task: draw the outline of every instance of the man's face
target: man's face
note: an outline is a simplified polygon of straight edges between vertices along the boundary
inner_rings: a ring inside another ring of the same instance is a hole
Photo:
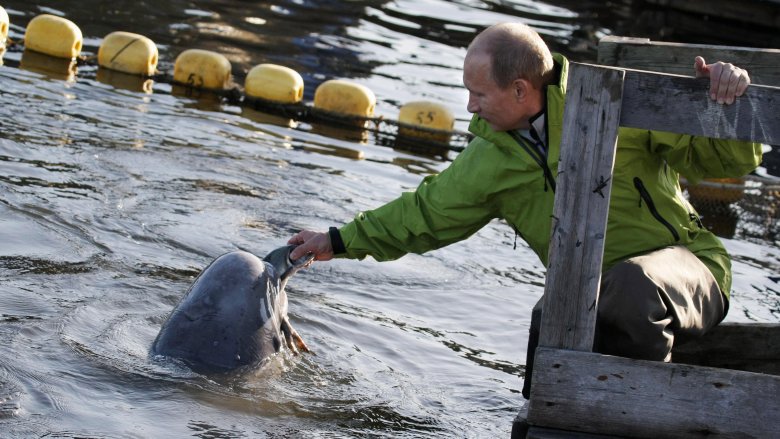
[[[505,88],[501,88],[492,80],[490,58],[487,54],[476,52],[478,53],[468,53],[464,62],[463,82],[469,93],[467,109],[470,113],[476,113],[481,117],[496,131],[504,131],[521,128],[527,128],[526,105],[519,99],[513,84]]]

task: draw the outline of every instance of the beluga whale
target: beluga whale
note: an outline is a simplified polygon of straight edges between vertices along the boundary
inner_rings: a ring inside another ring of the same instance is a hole
[[[308,255],[296,261],[290,260],[290,253],[295,246],[285,246],[272,251],[262,260],[250,253],[242,251],[234,251],[218,257],[200,273],[164,323],[152,345],[150,354],[178,359],[197,373],[219,373],[228,372],[244,367],[258,366],[267,358],[280,351],[284,345],[294,353],[310,351],[300,336],[293,328],[287,315],[288,303],[285,287],[290,277],[313,260],[313,255]]]

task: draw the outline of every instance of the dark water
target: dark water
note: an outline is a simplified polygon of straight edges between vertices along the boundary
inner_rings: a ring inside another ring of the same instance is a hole
[[[292,122],[215,100],[188,98],[157,81],[149,94],[101,82],[94,68],[84,65],[70,82],[20,67],[22,54],[10,50],[0,71],[0,340],[0,437],[507,437],[519,405],[530,309],[543,292],[544,268],[521,242],[513,251],[514,234],[496,221],[468,240],[424,256],[411,255],[392,263],[341,261],[318,264],[293,278],[288,286],[292,322],[316,354],[296,357],[283,352],[260,370],[229,377],[211,378],[147,358],[148,348],[164,319],[200,270],[221,253],[239,248],[263,256],[301,228],[321,229],[347,221],[359,210],[374,207],[417,185],[422,174],[443,169],[455,153],[433,158],[379,145],[372,136],[351,141],[318,124]],[[317,84],[332,77],[349,78],[370,87],[378,95],[378,113],[393,118],[402,103],[422,98],[444,103],[456,113],[458,129],[466,129],[465,92],[460,83],[464,47],[478,29],[498,21],[518,18],[536,27],[554,48],[580,60],[593,60],[599,36],[642,31],[635,17],[649,12],[630,3],[486,1],[299,1],[273,3],[241,1],[101,2],[97,1],[1,2],[11,17],[11,39],[20,40],[28,19],[42,12],[62,14],[78,24],[85,36],[85,54],[95,53],[103,35],[118,29],[152,37],[161,50],[161,71],[171,70],[176,55],[186,48],[205,48],[227,54],[239,79],[253,64],[271,62],[292,67],[304,76],[309,101]],[[780,250],[777,243],[727,240],[736,262],[731,321],[780,321]]]

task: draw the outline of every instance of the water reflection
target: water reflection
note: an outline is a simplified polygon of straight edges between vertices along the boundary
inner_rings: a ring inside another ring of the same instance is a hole
[[[153,92],[154,81],[151,79],[103,68],[97,68],[96,80],[102,83],[110,85],[117,88],[134,92],[139,92],[149,94]]]
[[[292,128],[294,129],[298,127],[298,122],[293,119],[275,114],[257,110],[254,109],[249,106],[242,106],[241,112],[241,116],[262,124],[270,124],[282,127]]]
[[[76,62],[73,60],[55,57],[29,50],[25,50],[22,55],[20,65],[21,68],[46,75],[52,78],[67,81],[74,81],[77,73],[77,69]]]

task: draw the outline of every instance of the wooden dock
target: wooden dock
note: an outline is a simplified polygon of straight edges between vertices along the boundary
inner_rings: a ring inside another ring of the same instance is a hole
[[[651,362],[592,353],[611,180],[618,126],[667,131],[711,137],[747,140],[780,145],[780,88],[753,84],[740,100],[746,104],[723,106],[712,102],[707,94],[709,80],[617,68],[571,63],[561,149],[558,182],[539,347],[537,351],[527,416],[518,416],[512,437],[545,438],[581,437],[689,438],[696,437],[741,438],[780,438],[780,378],[777,374],[780,360],[780,325],[722,325],[700,340],[676,348],[672,356],[677,363]],[[694,56],[680,55],[690,74]],[[601,191],[591,190],[596,181],[608,183]]]

